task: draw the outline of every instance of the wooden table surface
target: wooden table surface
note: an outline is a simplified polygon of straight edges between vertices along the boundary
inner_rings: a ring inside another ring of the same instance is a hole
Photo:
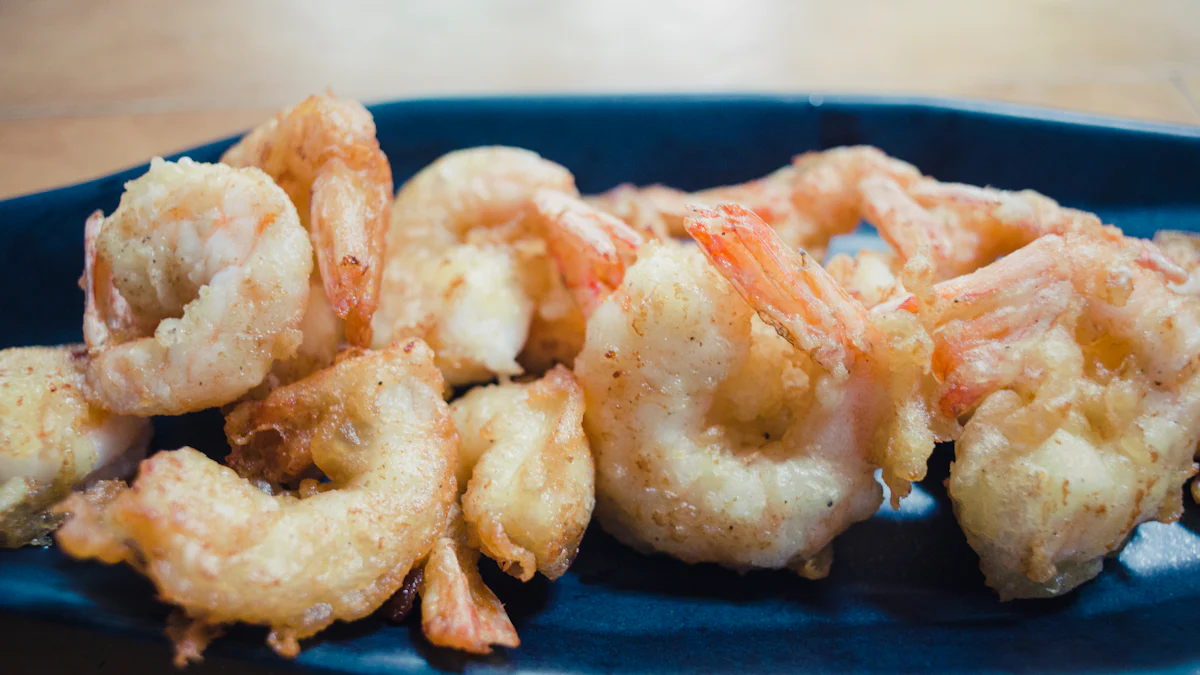
[[[288,0],[176,2],[149,0],[0,0],[0,198],[89,178],[255,125],[276,109],[323,89],[369,102],[396,98],[478,93],[711,91],[909,93],[995,99],[1166,122],[1200,124],[1200,3],[1193,0],[1009,0],[983,3],[958,0],[739,0],[607,0],[602,2],[458,1],[417,2]]]

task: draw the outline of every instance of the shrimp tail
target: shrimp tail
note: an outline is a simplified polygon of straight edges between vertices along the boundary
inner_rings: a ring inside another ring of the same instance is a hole
[[[844,289],[806,252],[790,250],[762,219],[749,210],[735,204],[721,204],[714,208],[691,207],[686,226],[687,230],[713,265],[756,310],[761,318],[797,347],[812,354],[822,366],[834,373],[845,374],[857,355],[869,351],[867,310]]]
[[[938,260],[947,260],[947,251],[953,247],[953,242],[938,220],[911,198],[899,183],[887,176],[876,174],[863,179],[859,186],[863,200],[863,218],[876,228],[883,239],[897,251],[904,260],[901,276],[907,288],[927,299],[929,289],[936,280]]]
[[[389,162],[379,146],[372,116],[359,102],[337,98],[327,91],[283,110],[245,136],[222,156],[221,162],[234,166],[255,166],[265,171],[292,199],[310,233],[326,295],[335,314],[345,321],[346,338],[352,345],[366,347],[372,342],[371,319],[377,307],[383,273],[384,241],[392,198],[393,181]]]
[[[738,206],[722,205],[715,209],[693,208],[687,228],[711,262],[758,312],[759,316],[800,349],[810,352],[818,363],[836,376],[846,376],[859,357],[883,385],[873,395],[891,409],[876,429],[871,445],[871,461],[884,469],[884,478],[893,492],[893,505],[910,490],[910,483],[924,476],[927,460],[934,447],[927,396],[923,390],[932,348],[918,315],[920,304],[911,296],[869,312],[804,251],[792,251],[754,214]]]
[[[461,513],[456,506],[450,517],[450,524],[443,536],[438,539],[425,563],[420,586],[422,631],[432,644],[478,654],[491,654],[493,644],[512,648],[520,645],[519,637],[501,602],[483,581],[478,569],[479,552],[468,545]]]
[[[1063,292],[1073,286],[1088,296],[1114,306],[1123,306],[1131,293],[1133,280],[1127,275],[1108,274],[1104,261],[1095,259],[1099,251],[1114,249],[1124,252],[1127,261],[1157,275],[1164,284],[1186,277],[1186,273],[1151,243],[1100,232],[1060,235],[1047,235],[996,262],[973,273],[937,284],[936,290],[943,302],[938,322],[942,327],[933,363],[935,373],[946,385],[940,401],[943,416],[954,417],[967,413],[998,386],[1004,376],[1000,365],[1011,360],[1010,354],[1017,345],[1030,342],[1046,332],[1066,310],[1071,294]]]
[[[957,418],[975,407],[986,395],[995,390],[1004,376],[1000,365],[1010,359],[1009,353],[1016,345],[1032,339],[1048,330],[1054,319],[1064,311],[1062,288],[1071,282],[1057,273],[1061,260],[1069,257],[1065,239],[1051,234],[978,271],[938,284],[936,290],[945,303],[937,324],[942,326],[933,360],[934,374],[945,384],[938,404],[944,417]]]
[[[533,196],[533,204],[545,224],[548,247],[566,284],[573,294],[585,317],[590,315],[600,303],[620,285],[626,268],[636,256],[636,251],[645,241],[642,235],[622,221],[564,193],[540,188]]]
[[[88,217],[85,224],[85,269],[79,283],[85,294],[85,306],[83,332],[90,351],[108,344],[113,337],[121,341],[135,326],[136,322],[132,311],[113,283],[110,265],[98,255],[99,237],[105,221],[103,211],[97,210]]]
[[[392,181],[387,160],[371,163],[367,171],[355,171],[343,160],[335,158],[330,160],[313,183],[310,219],[314,244],[325,290],[335,314],[346,320],[346,338],[352,345],[367,346],[371,340],[371,319],[377,306],[383,268],[381,260]]]

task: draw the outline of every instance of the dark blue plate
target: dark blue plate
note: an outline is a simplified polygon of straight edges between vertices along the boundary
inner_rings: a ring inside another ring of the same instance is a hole
[[[395,627],[375,618],[336,627],[307,642],[295,664],[351,673],[454,671],[623,672],[738,671],[839,672],[1094,672],[1132,669],[1190,673],[1200,668],[1200,644],[1192,621],[1200,602],[1200,512],[1191,506],[1179,525],[1146,524],[1099,578],[1064,599],[1000,603],[984,585],[974,557],[956,526],[942,487],[949,459],[945,448],[936,454],[929,478],[897,514],[887,509],[839,537],[831,577],[814,583],[783,572],[745,575],[630,552],[593,527],[573,568],[560,582],[520,584],[489,568],[488,579],[507,606],[523,641],[521,648],[478,659],[428,646],[414,620]],[[746,180],[785,164],[795,152],[847,144],[874,144],[940,179],[1042,191],[1069,205],[1094,210],[1132,234],[1146,236],[1162,228],[1200,231],[1200,130],[998,106],[920,100],[795,97],[572,97],[564,98],[411,101],[373,106],[381,143],[400,181],[448,150],[487,143],[528,147],[572,169],[585,193],[623,182],[663,182],[688,189]],[[80,340],[83,222],[91,210],[115,208],[124,182],[145,170],[141,167],[91,182],[0,203],[0,347]],[[0,610],[9,626],[21,615],[160,641],[166,609],[154,600],[152,587],[128,569],[68,561],[55,549],[0,552]],[[156,448],[195,445],[219,457],[225,452],[219,416],[212,412],[156,422]],[[283,666],[262,644],[264,630],[242,626],[214,644],[209,654]],[[215,161],[230,139],[185,152],[196,160]]]

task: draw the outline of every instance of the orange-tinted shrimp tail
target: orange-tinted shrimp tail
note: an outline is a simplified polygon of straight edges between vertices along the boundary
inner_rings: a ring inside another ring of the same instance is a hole
[[[846,291],[808,253],[789,249],[765,222],[751,211],[735,204],[722,204],[715,208],[691,207],[685,227],[715,267],[757,311],[760,317],[800,348],[810,352],[825,367],[836,372],[844,371],[854,359],[854,354],[868,351],[867,337],[868,327],[867,310]]]
[[[567,287],[571,290],[584,316],[590,316],[594,310],[622,281],[626,267],[635,259],[637,250],[644,242],[642,235],[619,219],[596,209],[578,199],[554,190],[540,189],[534,195],[533,204],[545,223],[547,244]]]
[[[392,184],[390,168],[381,152],[378,158],[363,160],[364,168],[356,170],[340,159],[331,159],[314,182],[311,206],[312,235],[325,291],[335,314],[346,321],[345,327],[348,343],[364,347],[371,343],[371,319],[376,309],[383,269],[383,252]]]

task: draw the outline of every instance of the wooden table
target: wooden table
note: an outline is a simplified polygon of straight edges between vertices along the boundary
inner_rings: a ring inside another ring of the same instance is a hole
[[[609,0],[602,2],[397,2],[292,0],[173,2],[150,0],[0,0],[0,198],[86,179],[255,125],[277,109],[325,88],[369,102],[396,98],[469,93],[759,91],[895,92],[996,99],[1167,122],[1200,124],[1200,3],[1190,0],[1012,0],[984,3],[955,0],[727,0]]]

